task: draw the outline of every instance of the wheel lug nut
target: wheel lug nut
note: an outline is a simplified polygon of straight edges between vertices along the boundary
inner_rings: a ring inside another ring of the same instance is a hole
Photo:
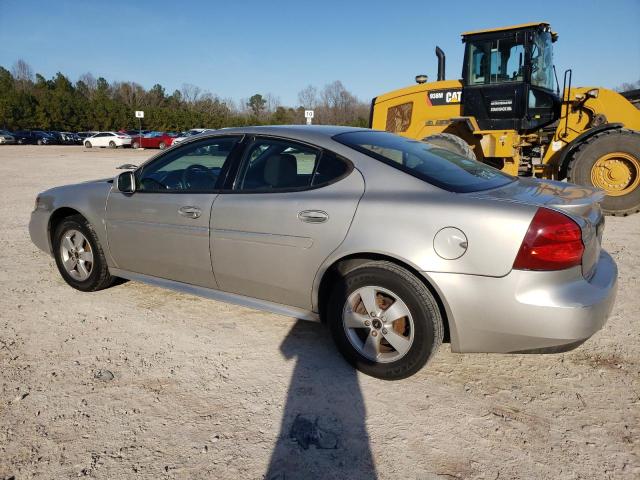
[[[374,329],[371,333],[372,336],[376,337],[378,334],[379,333],[375,330]]]
[[[371,324],[372,323],[368,320],[367,319],[364,323],[366,326],[370,326]]]
[[[383,328],[382,330],[382,334],[387,334],[388,332],[386,328]]]

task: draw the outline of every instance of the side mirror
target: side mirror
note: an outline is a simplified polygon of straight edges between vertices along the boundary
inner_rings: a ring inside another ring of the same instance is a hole
[[[135,175],[133,171],[129,171],[119,174],[116,178],[116,188],[119,192],[126,193],[134,193],[136,185],[135,180]]]

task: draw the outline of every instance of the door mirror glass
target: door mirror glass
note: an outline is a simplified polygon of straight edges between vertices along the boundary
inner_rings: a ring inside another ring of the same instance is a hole
[[[116,187],[119,192],[126,193],[135,193],[135,177],[134,172],[128,171],[122,173],[116,177]]]

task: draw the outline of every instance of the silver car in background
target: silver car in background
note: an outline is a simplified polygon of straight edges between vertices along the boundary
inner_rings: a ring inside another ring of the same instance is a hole
[[[73,287],[88,292],[111,286],[116,276],[303,319],[326,321],[343,356],[362,372],[384,379],[401,379],[418,371],[446,340],[454,352],[558,352],[576,347],[602,328],[615,300],[617,271],[614,261],[601,247],[604,220],[599,206],[604,194],[596,190],[553,181],[518,178],[436,147],[384,132],[342,127],[299,126],[227,129],[198,136],[153,157],[142,166],[109,179],[55,188],[38,195],[29,228],[32,240],[41,249],[54,256],[62,277]]]

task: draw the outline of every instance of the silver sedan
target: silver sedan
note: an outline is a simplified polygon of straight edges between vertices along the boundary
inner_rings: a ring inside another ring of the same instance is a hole
[[[419,371],[445,340],[454,352],[557,352],[577,347],[602,327],[615,301],[617,270],[614,261],[600,246],[604,224],[599,204],[604,195],[597,190],[551,181],[511,177],[498,170],[433,146],[388,133],[356,128],[300,126],[229,129],[201,135],[153,157],[143,165],[108,179],[54,188],[38,195],[29,228],[32,240],[41,249],[54,256],[62,278],[75,289],[93,291],[111,286],[116,278],[129,279],[303,319],[326,321],[343,356],[362,372],[384,379],[400,379]]]

